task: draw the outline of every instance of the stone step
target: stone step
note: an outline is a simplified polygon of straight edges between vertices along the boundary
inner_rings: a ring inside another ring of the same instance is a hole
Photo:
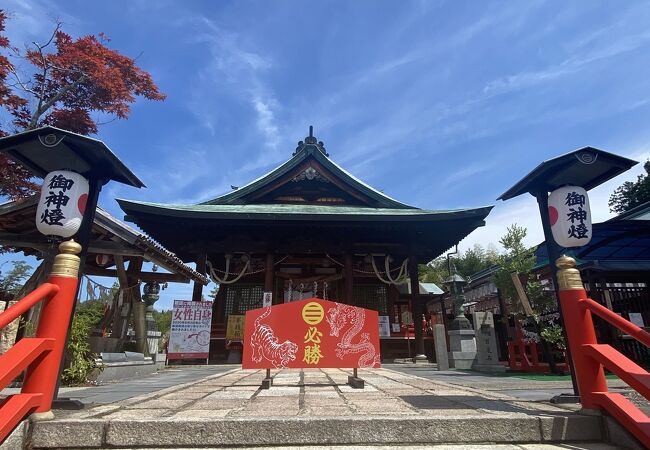
[[[562,444],[557,445],[540,443],[508,444],[446,444],[424,445],[392,445],[388,446],[382,445],[343,445],[294,446],[270,447],[266,446],[260,447],[222,447],[214,448],[197,447],[196,450],[460,450],[562,450],[620,450],[621,447],[616,447],[608,444],[588,442],[586,443],[573,443],[569,446]],[[135,450],[133,449],[123,449],[107,448],[104,450]]]
[[[462,444],[464,449],[470,444],[489,444],[595,442],[603,442],[601,417],[575,414],[558,415],[549,414],[534,417],[513,415],[425,417],[386,417],[374,416],[331,418],[319,417],[211,419],[152,419],[134,420],[70,419],[36,422],[25,436],[31,448],[149,448],[166,447],[179,448],[236,446],[240,447],[281,446],[309,446],[338,445],[348,447],[354,445],[412,446],[439,444]]]

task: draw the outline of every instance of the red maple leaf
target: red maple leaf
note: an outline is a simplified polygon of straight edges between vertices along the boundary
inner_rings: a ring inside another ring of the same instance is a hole
[[[97,133],[99,124],[92,114],[127,119],[130,112],[130,105],[139,97],[154,100],[165,100],[165,95],[160,92],[149,73],[138,67],[135,60],[105,46],[110,40],[101,32],[98,36],[90,35],[75,39],[61,30],[61,24],[57,24],[51,38],[44,44],[35,44],[22,54],[10,44],[9,40],[2,34],[7,15],[0,9],[0,108],[8,112],[11,122],[9,126],[0,123],[0,135],[32,129],[45,125],[51,125],[84,135]],[[37,186],[32,182],[30,173],[6,157],[0,156],[0,195],[15,198],[31,194]],[[13,65],[10,55],[28,66],[21,69]],[[29,79],[22,79],[20,73],[33,73]]]

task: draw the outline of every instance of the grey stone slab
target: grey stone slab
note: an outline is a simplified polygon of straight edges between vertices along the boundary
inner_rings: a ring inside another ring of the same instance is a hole
[[[205,397],[210,394],[207,392],[189,392],[182,390],[182,391],[165,394],[159,397],[159,399],[164,400],[179,400],[190,399],[194,400],[199,399]]]
[[[207,396],[202,400],[221,399],[248,399],[252,397],[255,393],[254,391],[217,391]]]
[[[313,417],[326,416],[330,416],[339,417],[353,415],[354,413],[351,408],[344,405],[339,407],[331,406],[324,407],[310,406],[307,410],[309,415]]]
[[[33,448],[90,448],[102,446],[102,438],[104,431],[105,421],[96,419],[87,419],[85,420],[68,420],[42,421],[34,423],[31,438],[31,444]]]
[[[315,398],[339,398],[339,396],[338,392],[332,389],[333,390],[323,391],[316,391],[310,390],[305,392],[305,399],[312,397]]]
[[[493,314],[490,312],[473,312],[473,322],[476,338],[477,364],[483,366],[498,365],[498,353]]]
[[[300,387],[283,387],[273,386],[267,390],[263,390],[258,393],[257,398],[261,397],[290,396],[297,396],[300,392]]]
[[[170,411],[162,409],[121,409],[110,414],[104,416],[102,417],[108,420],[117,419],[139,419],[139,420],[155,418],[160,417],[164,415]]]
[[[602,418],[608,442],[617,444],[628,450],[644,450],[644,446],[632,435],[613,418],[608,416],[603,416]]]
[[[172,418],[193,419],[218,418],[224,417],[232,411],[228,410],[210,410],[192,409],[190,410],[186,410],[180,411],[174,414]]]
[[[572,450],[617,450],[621,449],[621,447],[609,445],[610,444],[587,442],[589,443],[575,443],[559,445],[549,444],[542,444],[538,443],[534,444],[523,444],[519,447],[524,450],[555,450],[559,449]]]
[[[121,401],[138,396],[171,389],[173,390],[186,383],[201,380],[211,376],[220,377],[228,376],[228,372],[237,370],[231,366],[207,366],[203,367],[187,367],[176,371],[164,370],[156,374],[148,375],[140,379],[126,380],[115,383],[92,387],[76,389],[72,391],[66,390],[66,396],[73,399],[79,399],[85,402],[91,402],[95,404],[103,404]],[[220,378],[211,378],[206,381],[214,381]],[[230,385],[229,381],[224,385]]]
[[[602,433],[603,425],[600,416],[589,416],[574,414],[570,416],[540,417],[542,438],[546,441],[602,441],[604,437]]]
[[[26,439],[26,433],[27,421],[22,421],[14,430],[0,445],[0,450],[23,450]]]
[[[126,351],[124,353],[126,356],[127,361],[141,361],[145,360],[145,357],[143,353],[133,352]]]
[[[449,362],[447,350],[447,343],[445,333],[445,326],[442,324],[435,324],[434,327],[434,337],[435,351],[436,361],[438,366],[438,370],[449,370]]]
[[[275,408],[261,408],[255,411],[245,409],[241,409],[236,411],[231,412],[230,416],[244,418],[248,417],[258,419],[262,418],[269,419],[267,418],[289,417],[298,416],[300,412],[297,406],[291,407],[292,408],[287,407],[279,409]]]
[[[195,400],[189,399],[179,399],[175,400],[161,399],[155,399],[128,405],[128,409],[178,409]]]
[[[201,400],[195,403],[191,404],[188,408],[195,410],[216,410],[233,409],[238,408],[242,406],[246,400],[244,399],[214,399],[210,400]]]
[[[349,444],[433,443],[537,442],[541,440],[539,424],[536,419],[472,418],[455,417],[441,418],[413,416],[406,419],[373,417],[370,421],[354,417],[342,419],[329,418],[302,418],[253,420],[249,419],[229,420],[201,420],[165,422],[164,426],[160,421],[113,421],[108,424],[105,443],[112,446],[179,446],[277,445],[280,441],[284,445]]]
[[[100,356],[103,362],[117,362],[126,361],[127,357],[125,353],[116,353],[102,352],[101,351]]]

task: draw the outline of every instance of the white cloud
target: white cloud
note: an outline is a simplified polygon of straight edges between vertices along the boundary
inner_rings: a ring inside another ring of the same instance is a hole
[[[213,133],[216,128],[214,110],[214,105],[219,103],[218,98],[222,96],[234,96],[241,104],[248,103],[256,116],[256,124],[268,147],[275,148],[279,141],[279,128],[277,124],[275,111],[279,108],[279,102],[265,81],[265,74],[275,65],[270,57],[246,48],[249,44],[237,33],[228,30],[209,19],[201,16],[181,21],[182,26],[189,20],[200,29],[189,41],[207,45],[210,56],[209,62],[198,74],[199,83],[194,83],[190,108]]]
[[[262,132],[265,137],[265,145],[275,149],[279,142],[279,133],[275,118],[274,108],[277,108],[277,101],[273,98],[264,98],[259,94],[255,94],[251,100],[257,114],[257,127]]]
[[[32,41],[45,42],[49,39],[55,27],[57,21],[63,22],[64,27],[64,31],[70,32],[70,27],[78,23],[78,19],[72,15],[55,6],[50,2],[46,0],[3,0],[2,9],[8,13],[9,19],[6,23],[6,34],[13,45],[21,49]]]
[[[612,40],[612,36],[608,36],[608,40],[594,50],[583,54],[578,53],[569,57],[558,64],[536,71],[527,71],[493,80],[484,87],[483,92],[489,95],[496,95],[533,86],[542,83],[554,80],[569,74],[578,72],[586,68],[592,63],[617,56],[621,54],[635,50],[645,44],[650,38],[650,32],[641,32]]]

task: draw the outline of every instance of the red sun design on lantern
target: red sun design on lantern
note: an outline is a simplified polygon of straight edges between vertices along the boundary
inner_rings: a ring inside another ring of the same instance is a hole
[[[77,205],[80,212],[83,215],[85,211],[87,202],[88,196],[87,194],[82,194],[79,198],[77,202]]]
[[[550,206],[548,207],[549,219],[551,226],[555,225],[559,217],[559,215],[558,211],[554,206]]]

